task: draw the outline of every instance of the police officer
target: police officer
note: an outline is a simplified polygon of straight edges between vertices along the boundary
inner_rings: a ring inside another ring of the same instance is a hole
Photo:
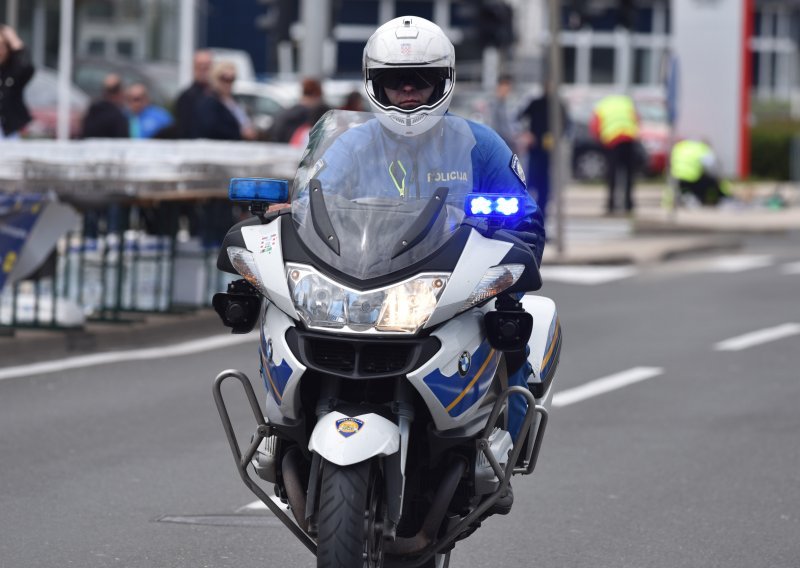
[[[636,163],[636,142],[639,137],[639,119],[632,99],[626,95],[610,95],[603,98],[595,105],[589,130],[601,143],[606,151],[608,170],[607,184],[608,188],[607,213],[612,214],[616,211],[618,192],[620,188],[624,191],[624,209],[629,214],[634,208],[633,195],[633,185]]]
[[[25,50],[24,45],[12,27],[0,24],[0,139],[7,138],[19,138],[19,132],[33,119],[23,100],[23,90],[34,74],[34,69]]]
[[[716,159],[712,149],[704,142],[696,140],[686,139],[675,144],[670,155],[670,174],[678,182],[681,195],[693,195],[701,205],[715,206],[725,197],[729,196],[729,191],[726,184],[719,179],[716,172]]]
[[[446,185],[450,191],[447,199],[474,191],[514,193],[524,201],[525,213],[513,228],[519,237],[530,245],[538,265],[541,261],[544,244],[544,228],[541,212],[526,190],[525,178],[519,159],[497,133],[487,126],[453,116],[443,119],[452,98],[455,81],[455,54],[453,45],[440,28],[431,22],[419,17],[406,16],[394,19],[379,27],[367,42],[363,54],[365,88],[369,103],[377,118],[350,129],[337,139],[307,175],[317,178],[328,191],[337,191],[354,183],[373,183],[389,196],[410,199],[429,198],[439,186]],[[512,397],[509,429],[515,434],[521,424],[525,403],[520,397]],[[517,369],[509,369],[509,385],[527,386],[527,364]],[[375,171],[375,163],[383,163],[382,171]],[[316,127],[325,129],[324,119]],[[415,152],[407,157],[403,152]]]
[[[446,121],[441,120],[450,106],[455,82],[455,51],[452,43],[438,26],[421,17],[403,16],[392,20],[379,27],[369,39],[363,53],[365,89],[370,107],[377,117],[342,135],[324,156],[325,168],[314,172],[323,184],[339,175],[362,175],[380,178],[381,186],[402,197],[428,197],[444,182],[453,191],[517,192],[525,201],[525,214],[514,228],[527,235],[538,262],[541,258],[544,242],[544,230],[541,213],[534,200],[527,195],[523,170],[519,159],[497,133],[487,126],[456,117]],[[408,172],[402,154],[405,146],[420,148],[419,136],[424,137],[423,145],[435,163],[453,163],[446,171],[424,167],[428,156],[414,156],[414,162],[423,165],[418,172]],[[381,172],[358,172],[358,150],[368,148],[372,155],[379,153],[386,155],[386,168]],[[403,143],[413,138],[414,144]]]

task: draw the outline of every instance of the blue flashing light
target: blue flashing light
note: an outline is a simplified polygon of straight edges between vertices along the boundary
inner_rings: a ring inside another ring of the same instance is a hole
[[[282,180],[263,178],[233,178],[230,183],[229,190],[229,199],[235,201],[261,201],[271,203],[284,203],[288,201],[289,195],[288,180]]]
[[[513,218],[522,214],[523,210],[522,201],[519,197],[507,194],[475,194],[467,195],[465,211],[468,216],[473,216],[495,218]]]
[[[492,210],[492,201],[482,196],[479,196],[471,200],[469,208],[469,212],[474,215],[487,215],[491,214]]]

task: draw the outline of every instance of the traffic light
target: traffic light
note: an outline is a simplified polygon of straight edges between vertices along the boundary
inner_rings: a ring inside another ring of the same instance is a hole
[[[513,16],[513,10],[510,5],[505,2],[497,0],[483,0],[479,12],[479,20],[478,25],[480,42],[483,47],[491,46],[504,48],[512,45],[514,41]]]

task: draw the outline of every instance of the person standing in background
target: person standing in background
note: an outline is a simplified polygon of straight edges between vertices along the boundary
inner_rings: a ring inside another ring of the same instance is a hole
[[[107,75],[103,82],[103,91],[102,98],[92,103],[83,119],[81,131],[83,138],[128,138],[130,134],[128,119],[123,111],[124,99],[124,92],[120,76],[112,73]]]
[[[32,117],[23,99],[23,90],[34,74],[34,68],[21,40],[14,29],[9,26],[0,24],[0,139],[18,139],[20,131],[31,121]]]
[[[309,120],[309,116],[317,109],[320,116],[330,108],[324,102],[321,83],[317,79],[307,78],[302,81],[302,95],[299,103],[283,111],[276,116],[272,137],[275,142],[289,142],[295,130]]]
[[[527,123],[528,127],[522,135],[522,144],[527,150],[528,157],[527,182],[528,191],[533,195],[546,220],[547,206],[549,201],[550,185],[550,158],[555,140],[550,130],[549,101],[551,94],[552,88],[548,82],[543,93],[533,99],[519,115],[518,119]],[[562,116],[563,132],[569,132],[569,118],[564,105],[559,100]]]
[[[199,137],[220,140],[256,140],[257,134],[249,118],[244,110],[235,100],[232,95],[233,85],[236,79],[236,68],[231,62],[222,61],[214,65],[211,74],[212,95],[201,99],[198,109],[199,113]]]
[[[516,152],[518,143],[517,139],[519,130],[508,107],[508,99],[513,87],[512,77],[506,74],[499,77],[493,98],[489,101],[489,124],[500,136],[513,151]]]
[[[636,162],[636,144],[639,138],[639,120],[633,100],[627,95],[619,94],[604,97],[595,105],[590,125],[590,131],[601,143],[606,152],[608,168],[607,187],[608,185],[607,214],[613,215],[617,209],[618,193],[621,188],[624,192],[624,208],[626,213],[630,213],[634,210],[633,190]]]
[[[146,85],[139,83],[129,86],[126,92],[126,99],[128,114],[130,138],[141,139],[156,138],[164,131],[173,125],[174,121],[171,115],[166,109],[150,103],[149,95]]]
[[[186,139],[193,138],[198,138],[198,125],[200,121],[199,108],[201,101],[212,94],[210,79],[212,64],[212,53],[207,50],[200,50],[195,53],[193,61],[193,83],[181,92],[175,103],[175,113],[177,121],[177,137]]]

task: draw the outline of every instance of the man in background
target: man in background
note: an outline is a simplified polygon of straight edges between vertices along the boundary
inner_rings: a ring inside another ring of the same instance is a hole
[[[128,120],[123,110],[124,100],[124,95],[122,83],[120,76],[116,74],[109,74],[104,78],[102,98],[92,103],[83,119],[81,132],[83,138],[129,138]]]
[[[199,113],[198,109],[203,99],[212,94],[210,82],[210,76],[212,65],[212,53],[207,50],[200,50],[195,53],[193,61],[193,83],[179,94],[175,106],[175,114],[177,121],[177,138],[198,138]]]
[[[633,188],[636,165],[636,144],[639,138],[639,120],[633,100],[628,95],[616,94],[604,97],[595,105],[590,125],[590,131],[601,143],[606,152],[608,168],[608,187],[607,214],[613,214],[617,211],[619,192],[624,191],[624,211],[629,214],[634,210]]]
[[[174,121],[170,113],[164,108],[151,104],[147,87],[140,83],[136,83],[127,88],[125,99],[127,107],[130,137],[136,139],[154,138],[163,136],[163,132],[173,125]]]
[[[302,81],[302,94],[299,103],[279,113],[276,118],[272,136],[273,141],[288,143],[296,130],[307,122],[312,112],[316,112],[320,115],[329,109],[324,101],[321,83],[317,79],[307,78]]]

